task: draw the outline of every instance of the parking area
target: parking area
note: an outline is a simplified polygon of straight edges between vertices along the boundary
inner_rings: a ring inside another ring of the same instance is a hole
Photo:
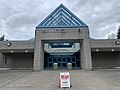
[[[4,71],[0,71],[0,90],[120,90],[120,70],[97,70],[93,71],[77,70],[61,70],[63,71],[70,72],[71,78],[71,82],[72,86],[73,87],[64,89],[58,88],[59,75],[60,69],[59,71],[47,70],[43,70],[39,72],[36,72],[28,70],[8,70]]]

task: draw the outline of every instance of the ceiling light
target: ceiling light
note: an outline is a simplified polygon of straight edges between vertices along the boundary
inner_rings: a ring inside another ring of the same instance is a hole
[[[27,53],[29,51],[26,50],[25,52]]]
[[[97,52],[100,50],[96,49]]]
[[[9,51],[12,53],[13,53],[13,51]]]
[[[111,50],[114,51],[114,49]]]

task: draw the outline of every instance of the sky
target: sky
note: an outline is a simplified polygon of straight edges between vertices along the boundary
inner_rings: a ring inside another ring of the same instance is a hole
[[[120,26],[120,1],[118,0],[0,0],[0,36],[5,35],[5,39],[10,40],[28,40],[35,37],[35,27],[55,9],[61,4],[65,5],[66,7],[78,17],[89,26],[90,37],[96,39],[107,39],[109,34],[110,35],[113,34],[117,34],[118,27]]]

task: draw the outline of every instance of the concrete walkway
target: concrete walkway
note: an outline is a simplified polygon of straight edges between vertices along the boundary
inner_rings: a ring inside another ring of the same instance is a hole
[[[8,70],[6,71],[0,71],[0,90],[120,90],[120,70],[105,70],[93,71],[75,70],[69,71],[71,75],[71,79],[72,87],[70,88],[64,89],[58,88],[59,73],[60,71],[45,70],[38,72],[29,71],[25,70],[22,71],[18,70]]]

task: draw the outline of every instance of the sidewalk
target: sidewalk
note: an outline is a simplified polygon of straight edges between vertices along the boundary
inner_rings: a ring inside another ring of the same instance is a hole
[[[26,70],[9,70],[5,71],[0,71],[0,90],[120,90],[120,71],[118,70],[105,70],[93,71],[75,70],[71,70],[73,71],[67,70],[70,72],[71,78],[72,87],[70,88],[64,89],[58,88],[59,72],[61,71],[44,70],[39,72],[35,72]]]

